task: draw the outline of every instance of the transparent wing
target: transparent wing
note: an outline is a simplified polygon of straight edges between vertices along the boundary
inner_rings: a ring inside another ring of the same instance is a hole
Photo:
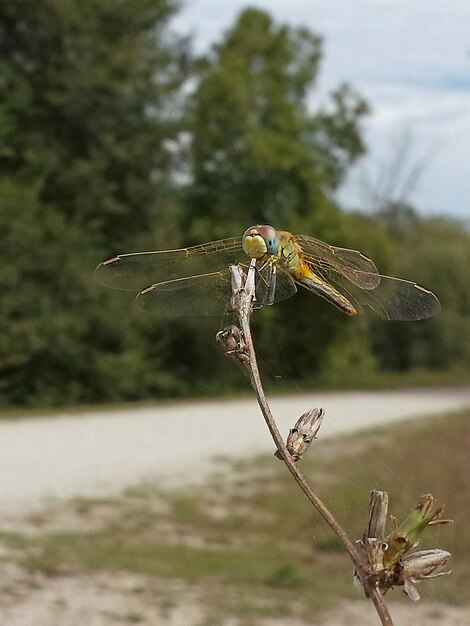
[[[331,284],[349,299],[355,307],[360,308],[368,307],[375,311],[382,320],[408,321],[424,319],[434,316],[441,310],[441,306],[436,296],[429,290],[411,281],[385,276],[380,276],[380,283],[376,288],[367,290],[359,288],[337,272],[325,269],[319,271],[312,263],[312,269],[326,281]]]
[[[229,269],[224,271],[183,278],[154,284],[141,291],[136,298],[137,305],[143,310],[152,311],[161,315],[178,316],[222,315],[230,310],[231,282],[231,274]],[[296,292],[296,286],[292,278],[284,272],[278,273],[274,287],[274,299],[269,302],[265,302],[265,295],[269,286],[266,280],[265,270],[257,273],[255,286],[258,308],[263,306],[288,297]]]
[[[235,263],[248,259],[243,251],[240,237],[235,237],[177,250],[147,252],[119,255],[100,264],[96,269],[94,275],[96,282],[107,287],[138,292],[151,285],[171,281],[177,279],[222,271],[228,269],[229,263]]]
[[[379,284],[381,278],[373,261],[361,252],[354,250],[332,246],[312,237],[301,235],[296,235],[295,240],[302,248],[304,259],[311,264],[313,268],[320,268],[332,269],[345,277],[351,282],[361,288],[368,290],[375,289]]]
[[[228,269],[224,272],[217,272],[173,280],[159,283],[146,288],[137,295],[136,302],[140,309],[154,312],[162,315],[175,316],[221,315],[228,311],[231,289],[231,275]]]
[[[382,320],[410,321],[424,319],[434,316],[441,310],[441,306],[436,296],[429,290],[413,282],[386,276],[381,276],[380,284],[374,290],[360,290],[354,287],[351,293],[351,287],[346,287],[350,292],[352,303],[361,306],[368,306],[377,313]]]

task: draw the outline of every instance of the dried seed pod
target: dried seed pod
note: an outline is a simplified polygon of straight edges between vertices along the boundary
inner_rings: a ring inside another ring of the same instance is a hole
[[[306,452],[311,442],[315,439],[322,422],[324,414],[324,409],[313,409],[301,415],[294,427],[289,432],[286,443],[286,446],[294,461],[298,461]],[[276,451],[275,456],[281,458],[280,453]]]
[[[414,601],[420,600],[420,596],[414,585],[424,579],[429,579],[444,575],[450,574],[450,571],[442,571],[446,566],[452,554],[447,551],[435,548],[435,549],[422,550],[406,555],[402,561],[402,570],[397,585],[403,585],[405,593]]]

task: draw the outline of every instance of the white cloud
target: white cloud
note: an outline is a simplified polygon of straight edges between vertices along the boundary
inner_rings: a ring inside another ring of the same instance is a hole
[[[344,203],[357,206],[365,201],[364,190],[361,183],[364,171],[368,173],[368,177],[374,179],[390,165],[399,148],[404,135],[408,140],[408,150],[404,153],[403,180],[412,167],[421,164],[422,168],[416,185],[406,199],[427,213],[449,213],[464,219],[470,218],[468,163],[470,152],[470,93],[414,88],[407,86],[377,83],[362,91],[374,103],[375,113],[366,125],[365,131],[370,153],[351,173],[340,197]]]
[[[424,212],[448,212],[461,217],[470,218],[468,162],[470,154],[470,40],[468,34],[470,19],[470,3],[459,0],[372,0],[337,0],[333,3],[327,0],[261,0],[249,3],[239,0],[223,3],[218,0],[194,0],[188,2],[174,22],[178,31],[193,33],[196,52],[206,51],[232,25],[236,15],[247,5],[265,8],[277,21],[307,26],[324,37],[324,59],[318,87],[315,96],[316,101],[340,82],[349,81],[370,101],[373,111],[364,128],[370,151],[361,167],[373,169],[389,157],[393,143],[400,134],[409,133],[416,159],[432,152],[432,158],[422,173],[419,184],[410,199]],[[355,172],[341,197],[357,203],[358,197],[354,185]]]

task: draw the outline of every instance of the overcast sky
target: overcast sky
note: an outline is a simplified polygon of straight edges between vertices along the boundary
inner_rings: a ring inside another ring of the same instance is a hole
[[[347,81],[366,97],[373,110],[364,126],[369,153],[351,173],[340,197],[345,205],[371,208],[371,189],[384,194],[388,185],[396,199],[403,195],[422,212],[428,214],[443,213],[470,220],[470,0],[283,0],[258,0],[254,2],[210,0],[187,0],[174,22],[176,31],[193,35],[193,47],[196,52],[205,52],[232,25],[238,13],[247,6],[263,7],[279,22],[307,26],[324,38],[324,57],[318,87],[311,96],[312,104],[326,100],[328,92],[341,82]],[[395,182],[383,178],[393,167],[396,171]],[[406,182],[410,177],[415,182],[408,191]],[[420,171],[419,177],[409,174],[415,169]]]

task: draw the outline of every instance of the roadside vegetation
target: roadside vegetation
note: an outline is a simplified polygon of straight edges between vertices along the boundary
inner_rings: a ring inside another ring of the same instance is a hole
[[[311,379],[299,380],[294,381],[277,373],[284,370],[282,364],[278,368],[270,363],[264,368],[265,387],[269,392],[271,398],[277,395],[287,395],[307,393],[319,389],[326,391],[371,390],[401,390],[421,388],[457,388],[467,386],[470,380],[470,369],[431,370],[425,369],[411,370],[407,372],[381,371],[372,372],[365,378],[357,375],[353,368],[346,381],[330,372],[324,372]],[[122,401],[47,407],[43,406],[0,408],[0,420],[20,419],[30,417],[50,417],[56,415],[94,413],[104,411],[119,411],[132,408],[149,407],[190,404],[203,398],[216,400],[222,398],[229,400],[250,396],[246,386],[246,379],[243,377],[244,386],[236,386],[234,390],[227,384],[201,385],[199,392],[182,397],[172,398],[145,399],[132,401]]]
[[[140,576],[141,614],[144,622],[146,597],[150,594],[160,602],[178,603],[195,593],[204,607],[208,625],[222,623],[222,618],[231,615],[251,620],[268,616],[295,616],[300,619],[332,607],[338,600],[359,598],[353,586],[349,561],[327,527],[293,489],[285,468],[269,456],[231,463],[220,460],[220,472],[205,484],[177,490],[164,490],[151,484],[136,486],[117,498],[76,500],[52,507],[0,531],[4,567],[9,563],[21,568],[33,585],[47,586],[49,581],[83,575]],[[432,492],[438,502],[446,504],[446,515],[456,522],[451,526],[428,530],[420,548],[439,546],[452,552],[451,575],[421,585],[422,600],[457,605],[470,604],[470,573],[466,565],[470,552],[470,535],[467,522],[470,515],[470,504],[466,496],[470,453],[470,411],[400,424],[314,444],[301,466],[352,537],[361,537],[369,489],[386,489],[390,495],[390,512],[400,520],[409,513],[419,494]],[[166,595],[163,590],[184,585],[183,596]],[[390,599],[409,601],[396,589]]]

